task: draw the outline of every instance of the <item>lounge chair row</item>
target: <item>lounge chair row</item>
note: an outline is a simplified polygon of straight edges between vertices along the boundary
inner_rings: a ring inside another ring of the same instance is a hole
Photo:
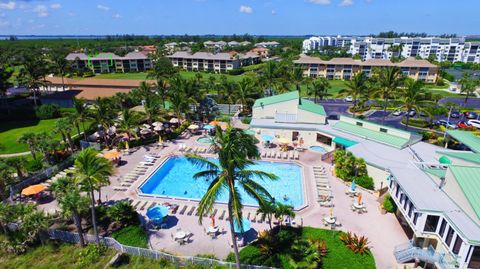
[[[180,152],[191,153],[199,154],[212,153],[212,151],[210,147],[194,147],[194,148],[186,146],[185,144],[181,144],[179,147],[179,150]]]
[[[63,170],[59,172],[54,176],[47,180],[44,184],[45,186],[50,187],[52,183],[53,183],[59,179],[59,178],[68,176],[68,175],[73,173],[75,170],[74,166],[70,166],[70,167]]]
[[[263,158],[282,159],[298,160],[299,158],[299,153],[296,151],[287,151],[289,152],[275,151],[268,150],[266,151],[262,151],[260,155]]]
[[[320,205],[324,207],[329,207],[333,206],[333,204],[331,200],[333,197],[330,184],[329,182],[326,168],[323,166],[319,167],[313,167],[313,171],[317,190],[318,198],[317,200]]]
[[[159,157],[158,155],[157,157],[151,156],[145,156],[145,161],[139,162],[139,164],[131,171],[125,175],[120,177],[120,182],[119,186],[115,186],[112,188],[116,191],[125,191],[137,180],[142,176],[146,174],[149,169],[153,168],[154,164]]]

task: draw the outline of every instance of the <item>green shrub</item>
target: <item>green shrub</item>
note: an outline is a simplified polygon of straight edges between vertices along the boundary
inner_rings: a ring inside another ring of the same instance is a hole
[[[148,238],[146,233],[142,227],[138,226],[128,226],[126,227],[113,233],[112,236],[115,239],[120,243],[126,245],[135,247],[146,248],[148,247]]]
[[[99,260],[102,255],[106,252],[107,248],[106,246],[102,245],[99,246],[94,244],[89,245],[83,249],[82,249],[78,255],[78,264],[82,267],[86,268],[89,265],[94,263],[98,260]]]
[[[424,128],[429,126],[429,122],[423,119],[414,118],[410,118],[407,125],[417,127]],[[406,124],[407,123],[406,119],[402,119],[402,124]]]
[[[250,124],[252,119],[251,117],[245,117],[241,119],[241,122],[245,124]]]
[[[95,74],[91,71],[87,71],[83,73],[82,77],[86,78],[95,76]]]
[[[392,197],[388,194],[387,194],[383,202],[383,207],[387,212],[391,213],[395,213],[397,208],[397,207]]]
[[[26,170],[29,172],[35,172],[41,170],[43,167],[43,161],[41,158],[37,157],[36,159],[33,159],[27,162],[26,166]]]
[[[123,226],[138,225],[139,221],[137,213],[133,206],[131,205],[126,201],[121,201],[107,208],[106,213],[106,214],[111,221],[114,221],[119,223],[123,225]]]
[[[229,70],[227,73],[230,75],[239,75],[243,73],[244,71],[241,69],[232,69],[234,70]]]
[[[368,176],[362,176],[360,177],[356,177],[355,180],[356,184],[370,190],[373,190],[374,188],[374,182],[372,177]]]
[[[58,105],[54,104],[45,104],[38,107],[35,112],[37,117],[38,118],[43,120],[44,119],[50,119],[57,118],[61,116],[60,112],[60,108]]]

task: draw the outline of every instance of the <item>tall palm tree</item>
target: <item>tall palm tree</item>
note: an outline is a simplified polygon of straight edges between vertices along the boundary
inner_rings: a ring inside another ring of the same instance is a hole
[[[132,135],[136,138],[137,138],[137,133],[133,130],[140,124],[141,120],[141,116],[138,112],[129,110],[130,109],[123,109],[121,115],[121,117],[118,123],[119,123],[119,128],[123,131],[127,133],[128,139],[130,139]]]
[[[265,65],[262,70],[261,79],[264,83],[264,84],[267,88],[268,92],[269,95],[273,95],[274,91],[274,87],[277,81],[278,64],[274,61],[268,61]]]
[[[304,74],[304,69],[300,66],[295,65],[290,71],[289,78],[290,82],[295,86],[296,92],[297,90],[300,94],[301,92],[301,85],[305,79]]]
[[[212,208],[218,197],[224,191],[228,191],[228,211],[231,235],[236,261],[236,267],[240,269],[240,262],[234,227],[235,222],[242,228],[242,198],[239,190],[242,189],[260,205],[272,199],[271,195],[268,192],[262,185],[252,179],[256,178],[274,180],[278,178],[274,175],[263,171],[253,170],[248,170],[248,166],[255,163],[251,160],[259,158],[259,151],[252,136],[245,134],[242,130],[230,127],[223,131],[218,126],[216,130],[215,143],[218,150],[219,164],[215,163],[203,157],[196,155],[187,155],[188,159],[197,166],[205,170],[198,172],[193,177],[197,179],[202,178],[210,180],[210,184],[207,191],[202,198],[199,204],[199,222],[202,223],[202,216],[206,213],[211,212]]]
[[[464,103],[467,104],[469,96],[473,94],[475,92],[477,84],[475,80],[473,79],[471,74],[466,72],[462,74],[462,78],[459,81],[460,87],[461,85],[460,91],[465,94],[465,96]]]
[[[60,134],[61,134],[63,140],[65,145],[73,152],[74,148],[74,146],[73,141],[71,137],[72,127],[72,123],[70,119],[68,118],[61,118],[55,122],[54,128],[54,132]]]
[[[230,81],[228,81],[224,84],[222,84],[223,91],[224,97],[225,95],[225,100],[228,104],[228,113],[230,116],[231,109],[231,105],[234,101],[235,95],[237,92],[238,85],[236,82]]]
[[[364,94],[366,87],[366,77],[363,72],[359,72],[359,73],[355,75],[348,81],[345,84],[347,88],[345,89],[340,90],[340,94],[343,96],[352,96],[353,98],[353,116],[355,116],[355,114],[357,106],[357,102],[358,98]]]
[[[277,220],[279,220],[279,225],[281,229],[282,226],[283,218],[288,217],[292,220],[295,216],[294,210],[293,206],[284,204],[278,202],[275,204],[275,208],[274,215]]]
[[[101,187],[109,182],[108,178],[112,173],[113,167],[110,161],[102,157],[98,156],[98,152],[92,148],[86,148],[79,153],[74,163],[75,171],[75,182],[79,184],[89,193],[91,204],[92,223],[96,239],[97,244],[100,244],[97,228],[95,210],[95,202],[94,191],[96,190],[100,191]]]
[[[421,106],[425,104],[424,97],[424,93],[426,92],[422,89],[423,85],[423,81],[419,80],[414,80],[408,77],[404,82],[404,87],[401,88],[399,101],[401,102],[401,107],[406,109],[406,122],[405,129],[409,128],[408,127],[410,116],[410,111],[414,109],[417,111],[423,110],[423,106]]]
[[[391,67],[380,68],[375,71],[375,76],[377,76],[376,80],[378,84],[376,90],[374,94],[381,97],[383,100],[383,114],[382,123],[384,123],[386,116],[386,112],[388,104],[388,101],[392,96],[401,84],[403,79],[402,71],[396,66],[389,66]]]
[[[311,84],[312,85],[307,88],[307,94],[310,95],[314,95],[315,102],[318,102],[317,97],[320,97],[320,101],[321,100],[326,96],[328,95],[328,90],[331,87],[329,81],[324,77],[319,77],[315,79],[314,79]]]
[[[178,70],[174,67],[169,59],[160,54],[155,55],[153,60],[155,63],[154,68],[149,71],[147,78],[156,80],[157,89],[162,99],[163,106],[165,109],[165,105],[170,79],[178,73]]]
[[[49,56],[49,58],[53,65],[55,72],[61,76],[62,86],[63,91],[65,91],[65,84],[64,80],[65,74],[66,73],[69,66],[69,62],[66,59],[67,52],[62,50],[63,51],[53,51]]]
[[[33,92],[34,102],[36,108],[38,103],[37,100],[37,96],[41,87],[47,87],[47,82],[45,77],[48,71],[45,67],[47,66],[43,58],[36,56],[29,57],[25,57],[25,60],[18,76],[20,83],[25,86]]]
[[[252,79],[248,78],[243,78],[238,84],[236,96],[237,100],[235,101],[242,105],[242,109],[245,113],[245,111],[250,111],[251,107],[251,106],[260,95],[255,83]]]
[[[272,225],[272,220],[274,216],[276,209],[276,203],[273,201],[267,201],[264,203],[260,204],[259,208],[257,210],[257,214],[261,214],[261,220],[263,221],[267,220],[270,230],[273,228]]]
[[[37,138],[35,133],[29,132],[25,132],[27,133],[23,133],[17,140],[18,144],[19,143],[27,144],[28,146],[33,159],[36,159],[36,150],[35,152],[37,141],[36,137]]]
[[[88,206],[89,201],[87,197],[82,197],[79,189],[77,184],[71,179],[66,177],[62,177],[53,183],[51,187],[55,195],[58,202],[63,215],[66,217],[71,217],[76,227],[79,237],[81,246],[84,247],[85,245],[81,223],[81,218],[80,213],[85,210]]]
[[[5,158],[3,161],[4,163],[15,170],[18,178],[20,178],[20,179],[24,177],[24,173],[26,169],[27,168],[25,168],[28,162],[25,156],[17,156],[13,157]]]

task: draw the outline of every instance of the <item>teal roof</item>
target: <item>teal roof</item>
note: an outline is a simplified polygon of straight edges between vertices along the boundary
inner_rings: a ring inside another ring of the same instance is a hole
[[[324,116],[326,116],[326,113],[323,106],[315,103],[309,100],[302,98],[299,103],[298,108],[302,110],[317,114]]]
[[[480,167],[462,166],[457,166],[453,165],[448,167],[449,168],[468,201],[473,209],[476,213],[480,219]]]
[[[365,123],[366,124],[381,127],[379,128],[384,128],[388,130],[394,130],[397,132],[403,133],[409,136],[413,135],[411,134],[413,133],[402,129],[397,128],[386,125],[384,125],[377,123],[365,120],[363,120],[350,116],[345,115],[341,115],[341,118],[349,118],[354,120],[357,122]]]
[[[333,143],[334,142],[338,144],[342,145],[346,147],[349,147],[354,145],[358,143],[359,142],[354,141],[341,137],[336,137],[333,139]]]
[[[455,158],[464,160],[470,162],[480,164],[480,153],[476,153],[463,151],[455,151],[457,152],[451,151],[437,151],[437,153],[447,156]]]
[[[446,169],[434,168],[427,168],[422,170],[424,171],[439,178],[445,178],[446,173],[447,171]]]
[[[447,134],[449,135],[463,144],[467,146],[473,151],[477,153],[480,153],[480,137],[475,135],[472,133],[468,131],[456,130],[447,130]]]
[[[261,98],[256,100],[253,106],[254,108],[283,102],[292,100],[297,99],[299,99],[299,92],[297,91],[293,91],[287,93]]]
[[[396,136],[390,134],[372,130],[368,129],[352,124],[340,121],[334,125],[334,128],[338,129],[345,132],[371,140],[389,145],[398,148],[403,148],[408,144],[409,140],[407,139]]]
[[[444,164],[452,164],[452,161],[446,156],[441,156],[439,159],[439,163]]]

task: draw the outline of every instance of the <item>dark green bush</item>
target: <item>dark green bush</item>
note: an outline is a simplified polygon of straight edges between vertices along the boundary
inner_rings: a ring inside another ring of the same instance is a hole
[[[361,177],[356,177],[355,180],[356,184],[363,187],[367,189],[373,190],[374,188],[374,182],[372,177],[368,176],[363,176]]]
[[[26,170],[29,172],[35,172],[41,170],[43,167],[43,160],[41,158],[37,157],[37,159],[32,159],[31,161],[27,162],[26,166]]]
[[[35,110],[37,118],[42,119],[51,119],[60,117],[61,115],[59,106],[55,104],[45,104],[40,106]]]
[[[395,213],[397,208],[397,206],[394,201],[392,197],[388,194],[387,194],[383,202],[383,207],[387,212],[391,213]]]
[[[411,126],[423,128],[425,128],[429,126],[429,122],[423,119],[415,118],[410,118],[408,122],[408,125]],[[406,119],[402,119],[402,124],[406,124],[407,122],[407,120]]]
[[[107,208],[106,213],[106,214],[110,220],[110,221],[114,221],[119,223],[123,225],[123,226],[138,225],[139,221],[137,213],[135,209],[126,201],[121,201]]]
[[[241,121],[242,123],[246,124],[250,124],[252,119],[251,117],[244,117],[246,118],[242,118]]]
[[[229,70],[227,73],[230,75],[239,75],[243,73],[244,71],[241,69],[232,69],[234,70]]]

